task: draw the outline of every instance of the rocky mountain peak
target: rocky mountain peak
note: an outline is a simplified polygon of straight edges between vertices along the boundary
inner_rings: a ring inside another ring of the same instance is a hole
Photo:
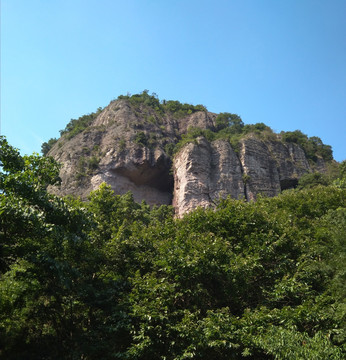
[[[106,107],[69,123],[59,139],[54,142],[47,155],[54,157],[62,166],[60,174],[62,181],[61,188],[51,188],[52,192],[61,195],[71,194],[86,199],[89,193],[104,182],[109,183],[117,195],[131,191],[137,202],[144,200],[151,205],[172,204],[178,217],[198,206],[207,207],[212,206],[220,199],[228,196],[253,200],[260,194],[267,196],[275,196],[283,190],[296,186],[300,177],[304,174],[316,170],[325,172],[325,162],[330,160],[330,153],[323,157],[318,152],[322,149],[316,147],[313,162],[299,141],[294,141],[286,134],[275,134],[265,124],[245,125],[237,115],[225,113],[219,114],[210,113],[201,105],[195,106],[174,101],[159,101],[156,96],[144,93],[131,96],[121,96]],[[308,144],[313,143],[304,134],[297,132],[298,139],[306,140]],[[322,144],[324,151],[329,146]]]

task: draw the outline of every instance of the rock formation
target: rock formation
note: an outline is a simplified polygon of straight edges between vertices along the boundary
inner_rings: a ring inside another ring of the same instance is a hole
[[[237,155],[227,140],[217,140],[211,143],[204,138],[198,138],[196,143],[189,143],[175,156],[174,165],[174,185],[173,204],[179,217],[197,206],[208,207],[214,204],[218,199],[230,196],[236,199],[244,198],[248,200],[255,200],[258,194],[270,197],[277,195],[282,191],[296,186],[299,178],[305,173],[311,171],[309,164],[302,149],[295,144],[284,144],[278,141],[263,141],[253,135],[241,140],[239,154]]]
[[[199,206],[208,207],[215,203],[218,199],[230,196],[237,199],[244,197],[244,184],[242,176],[242,167],[238,157],[228,142],[221,140],[216,140],[210,144],[205,138],[201,137],[194,143],[189,143],[175,156],[173,168],[174,176],[174,182],[173,205],[176,211],[177,217]]]
[[[109,183],[117,195],[131,191],[138,202],[144,200],[150,205],[170,204],[174,206],[177,216],[181,216],[185,213],[199,206],[206,207],[212,206],[220,199],[228,196],[239,199],[255,200],[258,195],[275,196],[283,190],[296,186],[301,176],[312,169],[302,148],[296,144],[282,142],[279,135],[273,133],[271,138],[262,138],[255,134],[249,133],[240,139],[236,148],[232,147],[229,141],[224,139],[209,141],[202,135],[187,143],[173,156],[171,151],[184,134],[191,128],[208,129],[215,132],[217,115],[206,111],[188,111],[178,116],[173,112],[163,111],[144,104],[135,105],[125,98],[111,102],[84,130],[72,135],[68,133],[63,135],[52,148],[48,154],[62,164],[61,173],[62,184],[60,188],[50,188],[52,192],[61,195],[71,194],[86,199],[91,190],[97,189],[102,182]],[[325,168],[325,162],[319,158],[316,167],[322,172]]]

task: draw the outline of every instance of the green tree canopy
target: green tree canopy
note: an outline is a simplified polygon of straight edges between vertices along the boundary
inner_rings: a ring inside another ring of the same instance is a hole
[[[255,202],[226,199],[220,201],[215,209],[196,209],[181,219],[174,219],[171,207],[150,208],[146,203],[136,204],[131,193],[117,195],[105,184],[91,194],[87,203],[73,198],[61,198],[47,193],[47,187],[58,182],[58,166],[52,159],[36,155],[22,156],[1,137],[0,146],[0,359],[219,359],[261,359],[276,360],[326,359],[341,360],[345,358],[345,247],[346,231],[345,188],[336,184],[287,191],[274,198],[260,198]]]
[[[244,124],[242,120],[239,115],[235,114],[227,113],[221,113],[216,117],[215,122],[217,131],[227,128],[230,128],[231,133],[241,133],[242,129],[244,126]]]

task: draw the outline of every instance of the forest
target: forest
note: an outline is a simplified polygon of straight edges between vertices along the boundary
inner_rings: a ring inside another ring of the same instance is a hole
[[[23,155],[0,136],[0,359],[89,359],[126,359],[151,360],[216,359],[341,360],[345,358],[346,290],[345,262],[346,214],[345,204],[346,184],[346,162],[339,163],[335,179],[329,181],[316,174],[306,176],[296,189],[287,190],[273,198],[259,197],[256,202],[221,198],[214,209],[197,209],[176,220],[171,206],[150,207],[144,202],[136,204],[131,193],[116,195],[106,183],[91,193],[86,203],[70,196],[62,198],[49,193],[47,187],[59,183],[59,165],[49,156]]]

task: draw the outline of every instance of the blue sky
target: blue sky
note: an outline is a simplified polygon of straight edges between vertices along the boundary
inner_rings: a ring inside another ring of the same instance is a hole
[[[319,136],[323,142],[332,146],[337,161],[346,159],[346,0],[338,0],[118,0],[1,0],[1,134],[6,135],[10,143],[25,153],[40,152],[42,142],[59,135],[59,130],[64,128],[69,121],[106,105],[120,94],[139,93],[145,89],[158,94],[159,98],[204,105],[212,112],[229,112],[239,114],[245,123],[264,122],[277,132],[299,130],[310,136]]]

